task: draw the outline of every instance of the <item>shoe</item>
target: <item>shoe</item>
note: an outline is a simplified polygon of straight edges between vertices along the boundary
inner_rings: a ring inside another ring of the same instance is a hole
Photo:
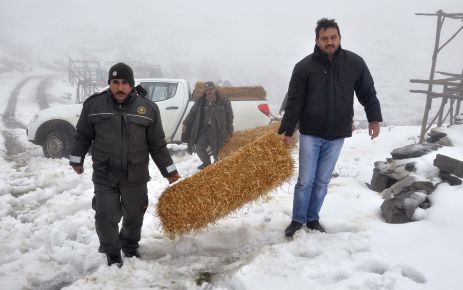
[[[136,257],[136,258],[141,259],[141,256],[137,249],[122,249],[122,250],[124,254],[127,258]]]
[[[290,224],[285,230],[285,236],[288,238],[292,238],[296,231],[300,230],[302,226],[302,224],[298,222],[293,220]]]
[[[115,264],[120,268],[122,267],[123,263],[120,252],[115,252],[117,253],[110,254],[106,253],[107,258],[107,262],[108,266]]]
[[[205,168],[211,164],[204,163],[200,165],[196,168],[199,170],[201,170]]]
[[[324,228],[321,225],[318,220],[313,220],[315,221],[308,221],[306,224],[307,228],[310,230],[315,230],[323,233],[326,232]]]

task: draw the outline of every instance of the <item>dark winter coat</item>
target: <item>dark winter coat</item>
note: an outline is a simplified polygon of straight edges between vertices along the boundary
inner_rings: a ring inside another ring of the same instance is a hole
[[[74,145],[71,152],[70,160],[71,164],[82,164],[89,147],[92,146],[93,182],[111,186],[117,185],[121,178],[127,178],[126,183],[131,184],[137,184],[147,182],[150,178],[148,169],[149,153],[164,177],[173,175],[177,173],[175,166],[167,149],[159,111],[157,105],[145,98],[134,90],[123,104],[116,103],[110,90],[89,97],[85,102],[78,122]]]
[[[230,101],[216,93],[216,100],[214,105],[209,110],[211,122],[211,126],[216,135],[218,142],[218,149],[222,148],[230,135],[234,132],[233,121],[234,117]],[[197,99],[183,123],[187,127],[188,143],[190,150],[195,151],[194,146],[196,144],[203,125],[205,123],[205,112],[208,108],[206,105],[206,94],[204,94]]]
[[[379,100],[377,98],[373,80],[366,64],[362,58],[354,53],[339,47],[331,63],[328,58],[316,45],[314,52],[297,63],[293,71],[289,86],[288,97],[284,115],[278,133],[291,136],[299,120],[299,129],[301,134],[317,136],[329,140],[333,140],[352,136],[354,91],[360,103],[364,108],[369,122],[377,121],[381,122],[382,118]]]

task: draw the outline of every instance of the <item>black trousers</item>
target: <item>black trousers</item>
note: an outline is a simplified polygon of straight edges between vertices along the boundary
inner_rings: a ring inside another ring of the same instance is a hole
[[[138,242],[140,240],[144,214],[148,205],[147,184],[145,183],[134,185],[128,185],[121,181],[117,187],[108,187],[110,186],[94,183],[95,193],[92,202],[92,206],[95,211],[95,224],[96,230],[100,243],[99,252],[109,254],[118,252],[122,249],[137,249],[139,246]],[[121,220],[122,217],[122,226],[120,232],[118,224]]]
[[[211,164],[210,154],[206,151],[209,145],[215,162],[218,160],[218,150],[219,152],[217,136],[211,125],[206,127],[201,129],[196,145],[196,151],[198,156],[203,163],[207,164]]]

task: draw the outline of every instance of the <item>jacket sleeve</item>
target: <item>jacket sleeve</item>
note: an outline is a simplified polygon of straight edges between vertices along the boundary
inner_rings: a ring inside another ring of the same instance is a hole
[[[159,110],[156,104],[153,103],[152,107],[154,112],[154,116],[153,121],[147,128],[147,132],[146,133],[149,150],[151,156],[156,165],[164,177],[171,176],[177,174],[177,170],[175,165],[173,161],[167,148],[167,144],[165,140],[165,135],[163,130],[162,123]]]
[[[307,88],[305,79],[302,75],[297,64],[293,71],[290,81],[289,85],[287,103],[285,108],[285,112],[282,119],[278,134],[284,134],[291,137],[293,133],[298,122],[301,111],[304,104],[304,100],[307,94]]]
[[[382,122],[382,116],[381,112],[380,103],[377,97],[373,79],[367,66],[363,59],[361,59],[361,73],[359,78],[356,82],[354,86],[354,90],[359,101],[362,106],[363,106],[366,113],[368,122]]]
[[[229,100],[226,100],[225,105],[225,109],[227,126],[227,130],[228,134],[232,134],[234,131],[233,121],[234,117],[232,108],[231,103]]]
[[[95,136],[94,129],[93,125],[89,122],[88,117],[88,105],[84,103],[78,122],[76,128],[76,132],[74,136],[74,141],[70,156],[69,157],[70,161],[70,165],[82,165],[84,161],[85,156],[89,149]]]
[[[184,120],[182,124],[188,127],[189,126],[192,124],[195,118],[196,113],[198,109],[199,103],[199,99],[197,99]]]

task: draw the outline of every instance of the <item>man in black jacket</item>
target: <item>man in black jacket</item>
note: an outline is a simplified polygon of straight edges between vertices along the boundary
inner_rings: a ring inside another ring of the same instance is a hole
[[[319,222],[319,212],[327,192],[327,188],[345,138],[351,137],[352,133],[354,91],[361,105],[364,107],[369,124],[369,134],[372,140],[378,136],[380,129],[379,123],[382,119],[380,104],[376,96],[376,92],[372,77],[363,59],[354,53],[341,48],[340,43],[341,37],[338,25],[334,20],[323,18],[317,22],[316,33],[316,45],[313,53],[309,55],[296,64],[289,84],[288,99],[283,118],[279,130],[285,143],[290,144],[292,135],[298,122],[300,131],[299,174],[294,193],[292,221],[285,231],[285,236],[289,238],[305,224],[311,230],[325,231]]]
[[[70,158],[70,164],[78,175],[84,172],[83,162],[88,149],[92,145],[93,178],[95,194],[91,205],[95,211],[95,224],[100,243],[99,251],[106,254],[108,265],[122,266],[121,248],[126,257],[140,257],[138,250],[144,214],[148,206],[147,183],[150,179],[148,167],[150,154],[161,173],[171,184],[180,178],[167,149],[159,111],[156,104],[145,98],[146,92],[142,87],[134,88],[133,70],[123,62],[110,67],[108,81],[109,89],[91,96],[84,102],[81,114],[77,124],[77,130]],[[123,216],[122,228],[119,233],[118,224]]]

